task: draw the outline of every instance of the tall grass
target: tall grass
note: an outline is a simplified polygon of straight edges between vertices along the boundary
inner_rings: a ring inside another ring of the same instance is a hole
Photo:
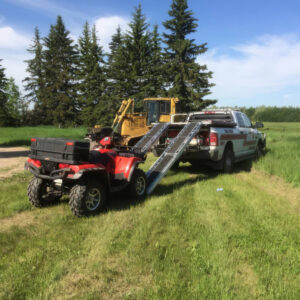
[[[267,134],[267,153],[261,160],[256,163],[255,167],[272,175],[277,175],[282,177],[296,187],[300,187],[300,172],[299,168],[300,164],[300,123],[265,123],[265,129],[262,130]]]
[[[82,139],[86,133],[86,128],[58,128],[50,126],[41,126],[37,127],[22,127],[18,128],[10,127],[0,127],[0,146],[30,146],[30,139],[33,137],[47,137],[75,139]]]
[[[236,173],[227,175],[215,172],[192,169],[189,164],[181,164],[178,171],[170,171],[151,196],[141,203],[136,203],[122,193],[111,197],[107,212],[91,218],[77,218],[73,216],[66,201],[54,206],[41,209],[31,208],[26,197],[26,186],[30,176],[23,174],[1,181],[0,188],[0,299],[63,299],[67,298],[82,299],[280,299],[299,299],[300,291],[300,216],[300,190],[281,179],[267,174],[271,170],[268,161],[273,161],[273,173],[281,176],[280,162],[287,164],[295,183],[299,185],[298,170],[293,167],[294,159],[282,160],[286,154],[295,137],[299,137],[298,127],[292,127],[288,124],[277,127],[268,124],[268,153],[250,169],[251,164],[238,164]],[[150,154],[143,168],[147,170],[154,159]],[[276,138],[285,139],[287,149],[276,142]],[[285,136],[281,136],[284,126],[286,130]],[[221,193],[216,190],[220,187],[224,188]]]

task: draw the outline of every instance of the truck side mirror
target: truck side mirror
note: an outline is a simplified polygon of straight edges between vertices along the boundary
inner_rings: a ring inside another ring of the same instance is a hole
[[[254,126],[254,128],[263,128],[264,126],[265,125],[261,122],[256,122]]]

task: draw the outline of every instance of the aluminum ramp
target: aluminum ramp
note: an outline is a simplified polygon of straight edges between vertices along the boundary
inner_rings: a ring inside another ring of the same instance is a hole
[[[139,152],[145,154],[146,154],[151,147],[167,129],[169,127],[170,123],[159,123],[155,125],[154,126],[147,134],[143,136],[143,138],[138,141],[132,148],[132,151]]]
[[[150,168],[146,174],[148,183],[147,192],[148,196],[153,190],[167,172],[177,160],[195,135],[196,135],[201,127],[202,123],[200,122],[194,122],[192,123],[187,123],[179,133],[176,138],[174,138],[170,144],[161,155],[157,160]]]

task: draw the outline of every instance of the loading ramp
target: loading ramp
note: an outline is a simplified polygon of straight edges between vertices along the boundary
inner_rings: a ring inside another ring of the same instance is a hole
[[[153,128],[144,135],[142,139],[141,139],[132,147],[132,151],[137,152],[144,154],[146,154],[152,146],[163,134],[168,128],[170,125],[170,123],[157,123],[159,124],[155,124]]]
[[[146,174],[147,178],[147,194],[149,195],[154,189],[163,177],[172,166],[179,158],[192,139],[198,132],[202,126],[202,122],[195,122],[191,123],[187,123],[179,133],[172,141],[162,154],[150,168]]]

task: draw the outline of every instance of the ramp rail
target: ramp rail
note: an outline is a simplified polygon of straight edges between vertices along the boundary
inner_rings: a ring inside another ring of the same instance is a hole
[[[146,154],[151,147],[162,135],[168,128],[170,124],[171,123],[159,123],[155,125],[154,126],[154,127],[144,135],[142,139],[141,139],[132,147],[132,151],[137,152],[139,152],[143,154]]]
[[[162,154],[150,168],[146,174],[147,178],[147,194],[149,195],[154,189],[163,177],[172,166],[179,158],[194,136],[197,134],[201,127],[202,123],[200,122],[194,122],[192,123],[187,123],[179,133],[172,141]]]

